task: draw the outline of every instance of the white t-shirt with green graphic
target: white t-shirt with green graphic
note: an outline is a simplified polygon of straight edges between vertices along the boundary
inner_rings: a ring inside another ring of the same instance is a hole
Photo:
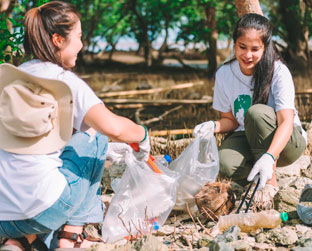
[[[253,87],[252,76],[246,76],[241,72],[238,61],[236,60],[228,64],[223,65],[217,72],[215,82],[213,104],[213,108],[221,112],[232,112],[239,125],[235,131],[244,131],[244,119],[246,112],[252,104]],[[293,80],[291,74],[286,66],[280,61],[276,61],[274,67],[274,72],[267,105],[271,106],[276,112],[283,109],[292,109],[295,111],[294,126],[301,126],[301,123],[294,105],[295,96],[295,92]]]

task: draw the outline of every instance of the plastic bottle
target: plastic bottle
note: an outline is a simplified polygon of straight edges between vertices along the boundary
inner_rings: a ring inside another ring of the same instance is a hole
[[[157,162],[161,163],[163,166],[168,167],[168,165],[172,160],[170,156],[170,155],[167,154],[162,157],[158,156],[156,156],[154,157],[156,161]]]
[[[287,221],[288,217],[287,213],[284,212],[280,213],[278,211],[271,209],[273,210],[267,210],[255,213],[245,213],[233,214],[222,216],[220,216],[218,223],[219,230],[222,232],[226,230],[231,226],[236,225],[240,228],[242,232],[250,232],[256,230],[260,228],[274,228],[280,225],[283,220],[283,222]]]

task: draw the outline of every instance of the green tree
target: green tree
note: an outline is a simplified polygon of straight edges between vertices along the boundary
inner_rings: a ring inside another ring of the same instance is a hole
[[[176,41],[183,41],[185,46],[202,43],[206,49],[205,51],[208,62],[208,75],[212,77],[217,67],[217,41],[219,36],[221,35],[230,39],[233,27],[237,19],[236,9],[232,1],[224,0],[226,1],[208,0],[188,0],[187,3],[181,10],[183,14],[179,26],[180,31]]]

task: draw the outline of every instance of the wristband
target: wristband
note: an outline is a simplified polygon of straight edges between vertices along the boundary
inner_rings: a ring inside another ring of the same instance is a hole
[[[267,152],[264,153],[267,154],[271,156],[274,161],[275,161],[275,159],[273,155]]]
[[[215,121],[211,120],[209,121],[212,121],[214,124],[214,129],[216,129],[216,125]]]
[[[145,135],[142,141],[140,141],[140,143],[144,141],[147,137],[148,133],[147,129],[145,125],[141,125],[145,130]]]

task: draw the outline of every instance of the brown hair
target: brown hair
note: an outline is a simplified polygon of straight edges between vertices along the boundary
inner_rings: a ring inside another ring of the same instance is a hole
[[[35,56],[33,57],[39,59],[42,61],[48,61],[59,65],[60,66],[65,68],[62,63],[58,52],[59,48],[52,43],[52,36],[56,33],[66,39],[72,29],[81,16],[75,6],[69,3],[58,1],[51,1],[39,7],[30,9],[25,15],[24,22],[25,31],[24,34],[24,47],[26,55]]]

